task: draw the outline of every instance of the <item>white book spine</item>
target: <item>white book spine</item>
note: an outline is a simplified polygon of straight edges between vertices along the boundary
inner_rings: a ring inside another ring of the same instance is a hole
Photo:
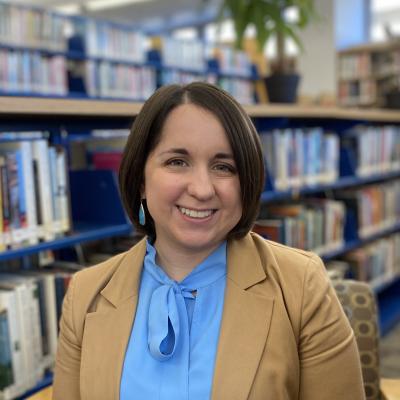
[[[53,214],[52,207],[48,206],[52,204],[51,193],[51,186],[49,170],[50,165],[48,151],[48,144],[46,140],[38,140],[33,142],[33,156],[37,163],[38,170],[39,192],[40,206],[42,218],[42,230],[40,232],[45,240],[54,240],[54,235],[52,227],[53,221]]]
[[[55,358],[57,347],[58,326],[56,305],[55,282],[53,274],[46,274],[44,279],[45,295],[46,319],[46,325],[48,341],[49,349],[49,354],[52,355],[53,359]]]
[[[57,175],[58,189],[57,189],[59,205],[60,210],[61,228],[62,232],[66,232],[70,229],[71,223],[70,215],[68,182],[67,166],[66,155],[64,149],[60,148],[56,152]]]

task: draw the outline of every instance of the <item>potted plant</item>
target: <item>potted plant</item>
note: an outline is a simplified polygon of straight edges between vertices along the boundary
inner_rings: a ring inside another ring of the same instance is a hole
[[[249,25],[253,25],[256,32],[256,39],[260,51],[263,51],[264,46],[271,37],[275,37],[277,53],[275,62],[271,66],[271,75],[265,79],[269,98],[271,102],[284,102],[288,103],[296,101],[297,88],[300,76],[294,71],[294,63],[290,61],[286,55],[285,40],[288,37],[292,38],[296,45],[302,50],[303,46],[299,34],[300,30],[304,29],[309,23],[317,18],[317,14],[315,8],[314,0],[223,0],[221,5],[220,16],[220,21],[227,11],[233,21],[236,34],[236,48],[242,48],[243,39],[246,29]],[[287,13],[290,8],[296,9],[298,17],[295,20],[287,19]]]

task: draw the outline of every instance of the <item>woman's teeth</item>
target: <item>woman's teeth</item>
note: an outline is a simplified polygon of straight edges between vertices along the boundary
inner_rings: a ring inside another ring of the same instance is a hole
[[[213,212],[212,210],[196,211],[181,207],[178,207],[181,213],[185,215],[189,216],[193,218],[205,218],[211,215]]]

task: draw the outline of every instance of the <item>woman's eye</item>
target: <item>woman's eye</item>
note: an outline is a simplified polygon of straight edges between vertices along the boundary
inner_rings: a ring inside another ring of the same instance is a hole
[[[217,164],[214,168],[218,171],[230,173],[235,173],[236,170],[235,169],[232,165],[224,164]]]
[[[184,160],[180,159],[171,159],[173,160],[168,160],[166,164],[169,166],[177,166],[175,167],[185,166],[186,164],[186,162]]]

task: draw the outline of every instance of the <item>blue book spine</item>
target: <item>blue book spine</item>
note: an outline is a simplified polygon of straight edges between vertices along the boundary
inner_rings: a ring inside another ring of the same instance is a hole
[[[27,224],[26,200],[26,196],[24,182],[24,174],[22,154],[20,150],[16,150],[17,170],[18,177],[19,199],[19,208],[20,226],[25,227]]]

